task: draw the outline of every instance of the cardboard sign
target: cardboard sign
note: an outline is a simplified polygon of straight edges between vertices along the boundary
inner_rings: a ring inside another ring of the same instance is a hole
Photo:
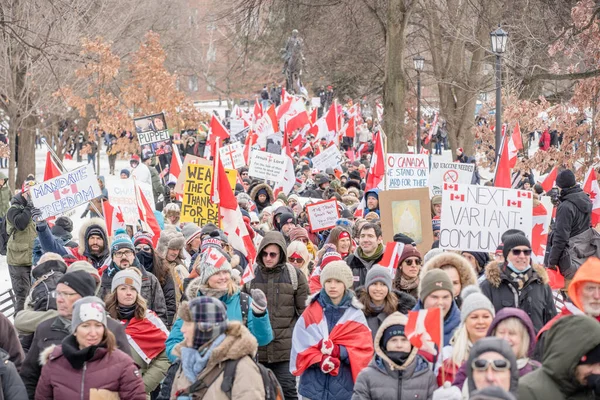
[[[139,218],[139,214],[137,206],[134,182],[133,178],[127,179],[113,179],[107,180],[106,185],[111,205],[116,208],[117,206],[121,209],[126,224],[135,226]],[[155,202],[151,185],[143,182],[137,182],[140,189],[148,201],[152,209],[155,210]]]
[[[211,166],[212,162],[203,158],[187,154],[186,153],[184,160],[183,159],[182,171],[186,170],[188,165],[193,164],[206,165]],[[183,190],[185,179],[185,173],[180,173],[176,184],[174,189],[176,194],[183,194]]]
[[[212,165],[188,164],[181,175],[185,175],[183,190],[183,196],[181,208],[181,222],[194,222],[199,226],[203,226],[210,222],[220,227],[218,205],[212,203],[210,196],[213,169]],[[237,171],[233,170],[226,170],[226,174],[232,190],[234,189],[237,179]],[[221,188],[221,190],[226,190],[226,188]]]
[[[61,214],[78,206],[87,203],[93,199],[102,195],[96,175],[91,164],[81,167],[49,180],[38,184],[31,188],[30,192],[33,204],[42,211],[42,219]]]
[[[502,234],[509,229],[520,229],[531,241],[532,223],[532,192],[518,190],[475,185],[455,184],[445,183],[443,188],[440,239],[440,249],[485,252],[494,252],[500,243]]]
[[[429,173],[429,163],[427,155],[399,154],[392,154],[388,153],[386,159],[386,189],[400,189],[420,187],[428,187]]]
[[[312,158],[313,166],[316,169],[324,173],[327,168],[339,168],[342,161],[342,156],[340,152],[338,147],[332,145],[323,151],[318,155]]]
[[[162,113],[133,119],[141,149],[141,158],[146,159],[154,155],[170,154],[172,151],[171,142],[171,138],[166,125],[164,114]]]
[[[383,242],[393,242],[393,236],[397,233],[401,233],[405,234],[414,240],[420,253],[423,255],[430,250],[433,242],[433,233],[431,219],[431,208],[429,196],[429,188],[417,188],[408,190],[402,190],[380,191],[379,196],[380,218],[383,235]]]
[[[429,177],[429,184],[431,196],[442,194],[442,189],[443,183],[448,183],[452,184],[456,183],[463,184],[470,184],[475,168],[475,164],[448,162],[432,161],[431,171]]]
[[[256,150],[251,153],[250,159],[249,176],[267,181],[272,181],[278,183],[282,182],[285,174],[287,159],[285,156]]]
[[[308,216],[309,224],[311,228],[311,231],[316,232],[333,228],[337,220],[340,218],[336,199],[328,200],[306,205],[306,211]]]
[[[244,144],[237,142],[226,146],[219,149],[221,156],[221,160],[225,169],[238,169],[246,166],[243,150],[244,150]]]

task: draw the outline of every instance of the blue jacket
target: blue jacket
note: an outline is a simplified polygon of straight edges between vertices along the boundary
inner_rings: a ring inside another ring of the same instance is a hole
[[[454,332],[460,324],[460,311],[454,300],[453,300],[451,308],[448,314],[444,319],[444,346],[449,345]],[[413,311],[417,311],[423,309],[423,304],[421,300],[419,300],[413,309]]]
[[[374,194],[377,198],[379,202],[379,188],[374,188],[364,193],[364,197],[365,203],[366,205],[366,201],[369,194]],[[365,211],[365,215],[369,212],[374,212],[380,215],[380,209],[379,204],[378,204],[377,208],[373,210],[368,209],[368,207],[366,207]]]
[[[354,386],[348,353],[344,346],[340,346],[340,362],[339,374],[335,376],[323,373],[320,368],[320,363],[313,364],[300,376],[300,380],[298,392],[304,397],[314,400],[346,400],[352,397]],[[323,308],[323,312],[328,325],[329,334],[347,309],[354,306],[352,303],[355,298],[353,294],[347,291],[340,304],[336,306],[332,304],[328,296],[322,290],[311,299],[311,302],[318,301]]]
[[[268,311],[261,317],[254,316],[251,307],[252,298],[249,298],[249,309],[247,317],[247,327],[257,340],[259,346],[265,346],[273,340],[273,332],[269,318]],[[184,341],[184,337],[181,331],[181,327],[183,322],[179,317],[173,325],[170,333],[166,341],[167,356],[172,363],[178,358],[172,354],[172,351],[177,344]],[[227,308],[227,316],[229,320],[236,321],[242,321],[242,315],[240,303],[240,295],[239,290],[231,296],[227,295],[220,298]]]

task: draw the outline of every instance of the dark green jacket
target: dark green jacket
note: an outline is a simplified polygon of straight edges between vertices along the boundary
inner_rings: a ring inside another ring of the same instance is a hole
[[[541,368],[524,376],[518,382],[518,400],[572,400],[595,399],[593,391],[580,385],[575,379],[575,370],[582,356],[600,344],[600,323],[596,320],[586,316],[579,315],[560,318],[547,333],[544,354]]]
[[[33,253],[34,241],[37,235],[36,229],[36,225],[31,218],[31,207],[27,206],[27,201],[20,193],[12,199],[10,208],[7,212],[7,231],[9,238],[7,245],[7,261],[8,265],[19,266],[31,266]]]
[[[12,196],[10,187],[9,188],[8,182],[0,188],[0,217],[4,217],[6,214],[10,205],[10,201]],[[0,172],[0,181],[7,179],[6,175],[2,172]]]

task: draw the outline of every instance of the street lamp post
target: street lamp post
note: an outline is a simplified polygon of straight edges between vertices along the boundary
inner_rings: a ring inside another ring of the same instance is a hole
[[[417,119],[416,150],[416,154],[420,154],[421,142],[420,135],[421,137],[421,124],[420,126],[421,116],[420,102],[421,96],[421,85],[420,74],[423,69],[424,65],[424,59],[421,55],[413,58],[414,68],[417,73]]]
[[[506,50],[506,46],[508,38],[508,33],[499,26],[496,30],[490,33],[491,44],[492,52],[495,53],[495,63],[496,85],[496,117],[495,140],[496,159],[498,159],[501,149],[500,149],[502,138],[501,130],[502,120],[501,89],[501,56]]]

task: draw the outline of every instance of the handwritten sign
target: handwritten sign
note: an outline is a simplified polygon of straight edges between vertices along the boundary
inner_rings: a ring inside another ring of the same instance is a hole
[[[431,196],[442,194],[442,189],[443,183],[451,183],[470,184],[475,168],[474,164],[434,161],[433,160],[429,177],[429,184]]]
[[[38,184],[32,187],[30,191],[33,204],[42,211],[42,219],[61,214],[88,202],[102,194],[92,164],[81,167],[49,180]]]
[[[283,181],[285,171],[287,163],[286,157],[276,154],[256,150],[252,151],[250,159],[249,176],[268,181],[278,182],[278,183]]]
[[[224,168],[233,169],[238,169],[246,166],[243,150],[245,146],[241,143],[237,142],[223,147],[219,149],[221,156],[221,160],[223,164]]]
[[[212,223],[218,226],[220,225],[218,209],[218,205],[212,203],[210,196],[212,178],[213,174],[213,167],[210,165],[188,164],[185,170],[185,177],[181,210],[181,222],[193,222],[202,227],[208,223]],[[226,174],[232,190],[234,189],[237,178],[237,171],[233,170],[226,170]],[[219,190],[227,190],[227,188],[222,188]]]
[[[386,186],[387,190],[394,189],[400,189],[422,187],[427,187],[429,178],[429,167],[428,156],[424,155],[402,154],[392,154],[388,153],[386,160]]]
[[[442,203],[440,241],[440,249],[485,252],[494,252],[500,243],[502,234],[510,229],[518,229],[522,231],[531,239],[532,227],[532,192],[513,189],[508,189],[474,185],[444,183],[442,195]]]
[[[167,154],[172,152],[171,142],[171,138],[166,125],[164,114],[162,113],[133,119],[141,149],[142,159],[148,158],[154,155],[158,155]]]
[[[332,168],[334,169],[339,167],[342,160],[342,156],[337,146],[332,145],[323,151],[312,159],[313,165],[314,168],[324,173],[327,168]]]
[[[337,220],[340,218],[336,199],[328,200],[306,205],[306,209],[311,229],[311,231],[316,232],[333,228]]]
[[[133,178],[127,179],[114,179],[105,181],[111,205],[116,208],[118,206],[122,211],[126,224],[135,226],[139,218],[139,215],[136,201],[136,197]],[[146,198],[150,204],[152,210],[155,210],[155,202],[152,190],[152,186],[150,184],[138,181],[137,183]]]

